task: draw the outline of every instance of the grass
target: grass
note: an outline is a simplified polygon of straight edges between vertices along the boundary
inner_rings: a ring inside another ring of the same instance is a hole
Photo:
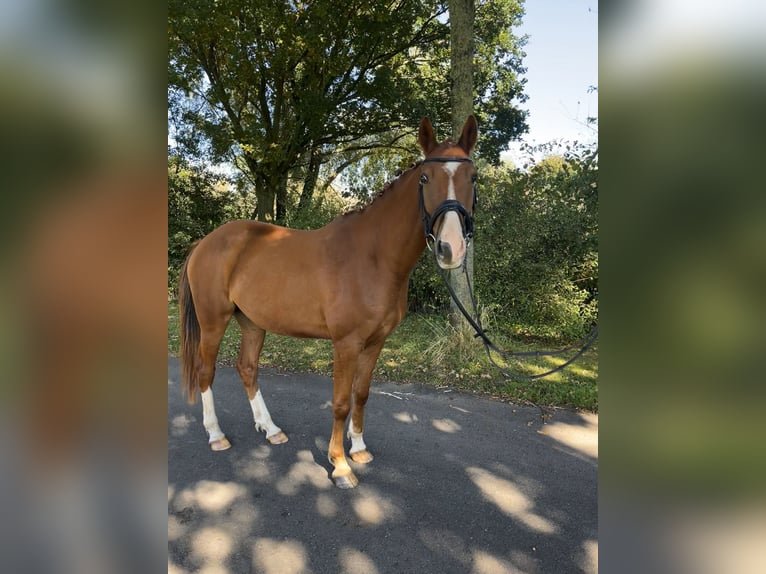
[[[421,383],[440,388],[446,387],[483,394],[518,403],[530,402],[542,406],[568,406],[595,412],[598,408],[598,350],[597,343],[572,365],[544,379],[530,382],[506,379],[501,372],[491,365],[480,342],[453,329],[444,316],[414,314],[410,313],[388,339],[378,361],[373,378],[386,381]],[[311,372],[332,376],[332,345],[330,341],[294,338],[268,334],[260,359],[260,365],[288,372]],[[492,329],[491,336],[499,348],[516,351],[565,347],[565,342],[549,341],[527,341],[496,334],[499,330]],[[236,360],[239,349],[239,326],[232,320],[221,344],[218,358],[219,364],[232,366]],[[538,373],[561,364],[566,358],[548,357],[507,363],[509,370],[529,375]],[[176,356],[178,350],[178,325],[177,304],[170,303],[168,309],[168,351]]]

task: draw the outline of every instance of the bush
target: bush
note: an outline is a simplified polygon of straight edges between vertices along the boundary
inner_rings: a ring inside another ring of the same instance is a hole
[[[519,334],[539,337],[573,339],[585,334],[597,319],[598,241],[597,208],[597,160],[595,151],[578,148],[564,156],[552,156],[538,163],[527,172],[505,167],[479,166],[479,197],[476,219],[474,282],[478,300],[483,307],[490,308],[499,323]],[[410,288],[411,310],[448,309],[448,295],[435,270],[432,257],[427,253],[413,272]]]
[[[177,156],[169,156],[168,161],[168,291],[170,297],[174,297],[181,267],[191,244],[228,220],[246,217],[253,207],[248,205],[245,197],[234,190],[227,179],[213,174],[204,168],[196,166]]]

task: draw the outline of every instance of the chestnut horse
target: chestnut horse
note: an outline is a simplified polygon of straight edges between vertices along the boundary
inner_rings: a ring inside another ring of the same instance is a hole
[[[331,339],[334,347],[333,424],[328,456],[333,468],[332,479],[339,488],[353,488],[359,483],[345,457],[344,430],[349,411],[352,419],[348,430],[351,460],[365,464],[373,459],[363,440],[363,419],[372,373],[385,340],[402,319],[406,311],[409,276],[427,244],[432,244],[441,268],[455,268],[463,262],[471,229],[476,172],[469,156],[476,143],[479,128],[473,115],[464,124],[458,143],[436,141],[430,120],[422,119],[417,138],[426,158],[394,180],[381,196],[363,210],[342,215],[318,231],[293,230],[250,220],[229,221],[195,244],[184,265],[179,286],[181,338],[182,386],[191,403],[195,402],[197,389],[201,392],[204,424],[213,451],[231,447],[216,419],[211,388],[220,341],[232,316],[240,323],[242,336],[237,368],[249,399],[257,430],[264,431],[271,445],[288,441],[286,434],[273,422],[257,384],[258,362],[266,332],[300,337]]]

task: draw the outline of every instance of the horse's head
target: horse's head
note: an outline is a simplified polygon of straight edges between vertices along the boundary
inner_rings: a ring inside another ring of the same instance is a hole
[[[425,156],[420,166],[420,181],[419,185],[420,207],[428,245],[435,251],[437,264],[444,269],[458,268],[463,262],[468,244],[473,234],[473,213],[476,197],[475,192],[476,170],[469,156],[477,141],[478,129],[476,119],[472,114],[465,122],[458,143],[445,142],[440,145],[435,139],[432,124],[428,118],[421,119],[418,140]]]

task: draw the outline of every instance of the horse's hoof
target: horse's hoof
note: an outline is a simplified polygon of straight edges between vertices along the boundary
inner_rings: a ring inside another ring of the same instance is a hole
[[[375,458],[373,456],[367,449],[353,453],[350,453],[350,457],[354,462],[362,464],[366,464],[370,462]]]
[[[211,450],[216,451],[222,451],[227,450],[231,448],[231,444],[227,438],[223,437],[223,438],[210,442],[210,446]]]
[[[271,436],[266,437],[270,444],[274,445],[278,444],[282,444],[288,442],[288,437],[283,431],[279,431],[279,432]]]
[[[358,484],[358,480],[356,476],[352,473],[342,475],[333,477],[333,481],[336,487],[343,489],[350,489],[355,488]]]

